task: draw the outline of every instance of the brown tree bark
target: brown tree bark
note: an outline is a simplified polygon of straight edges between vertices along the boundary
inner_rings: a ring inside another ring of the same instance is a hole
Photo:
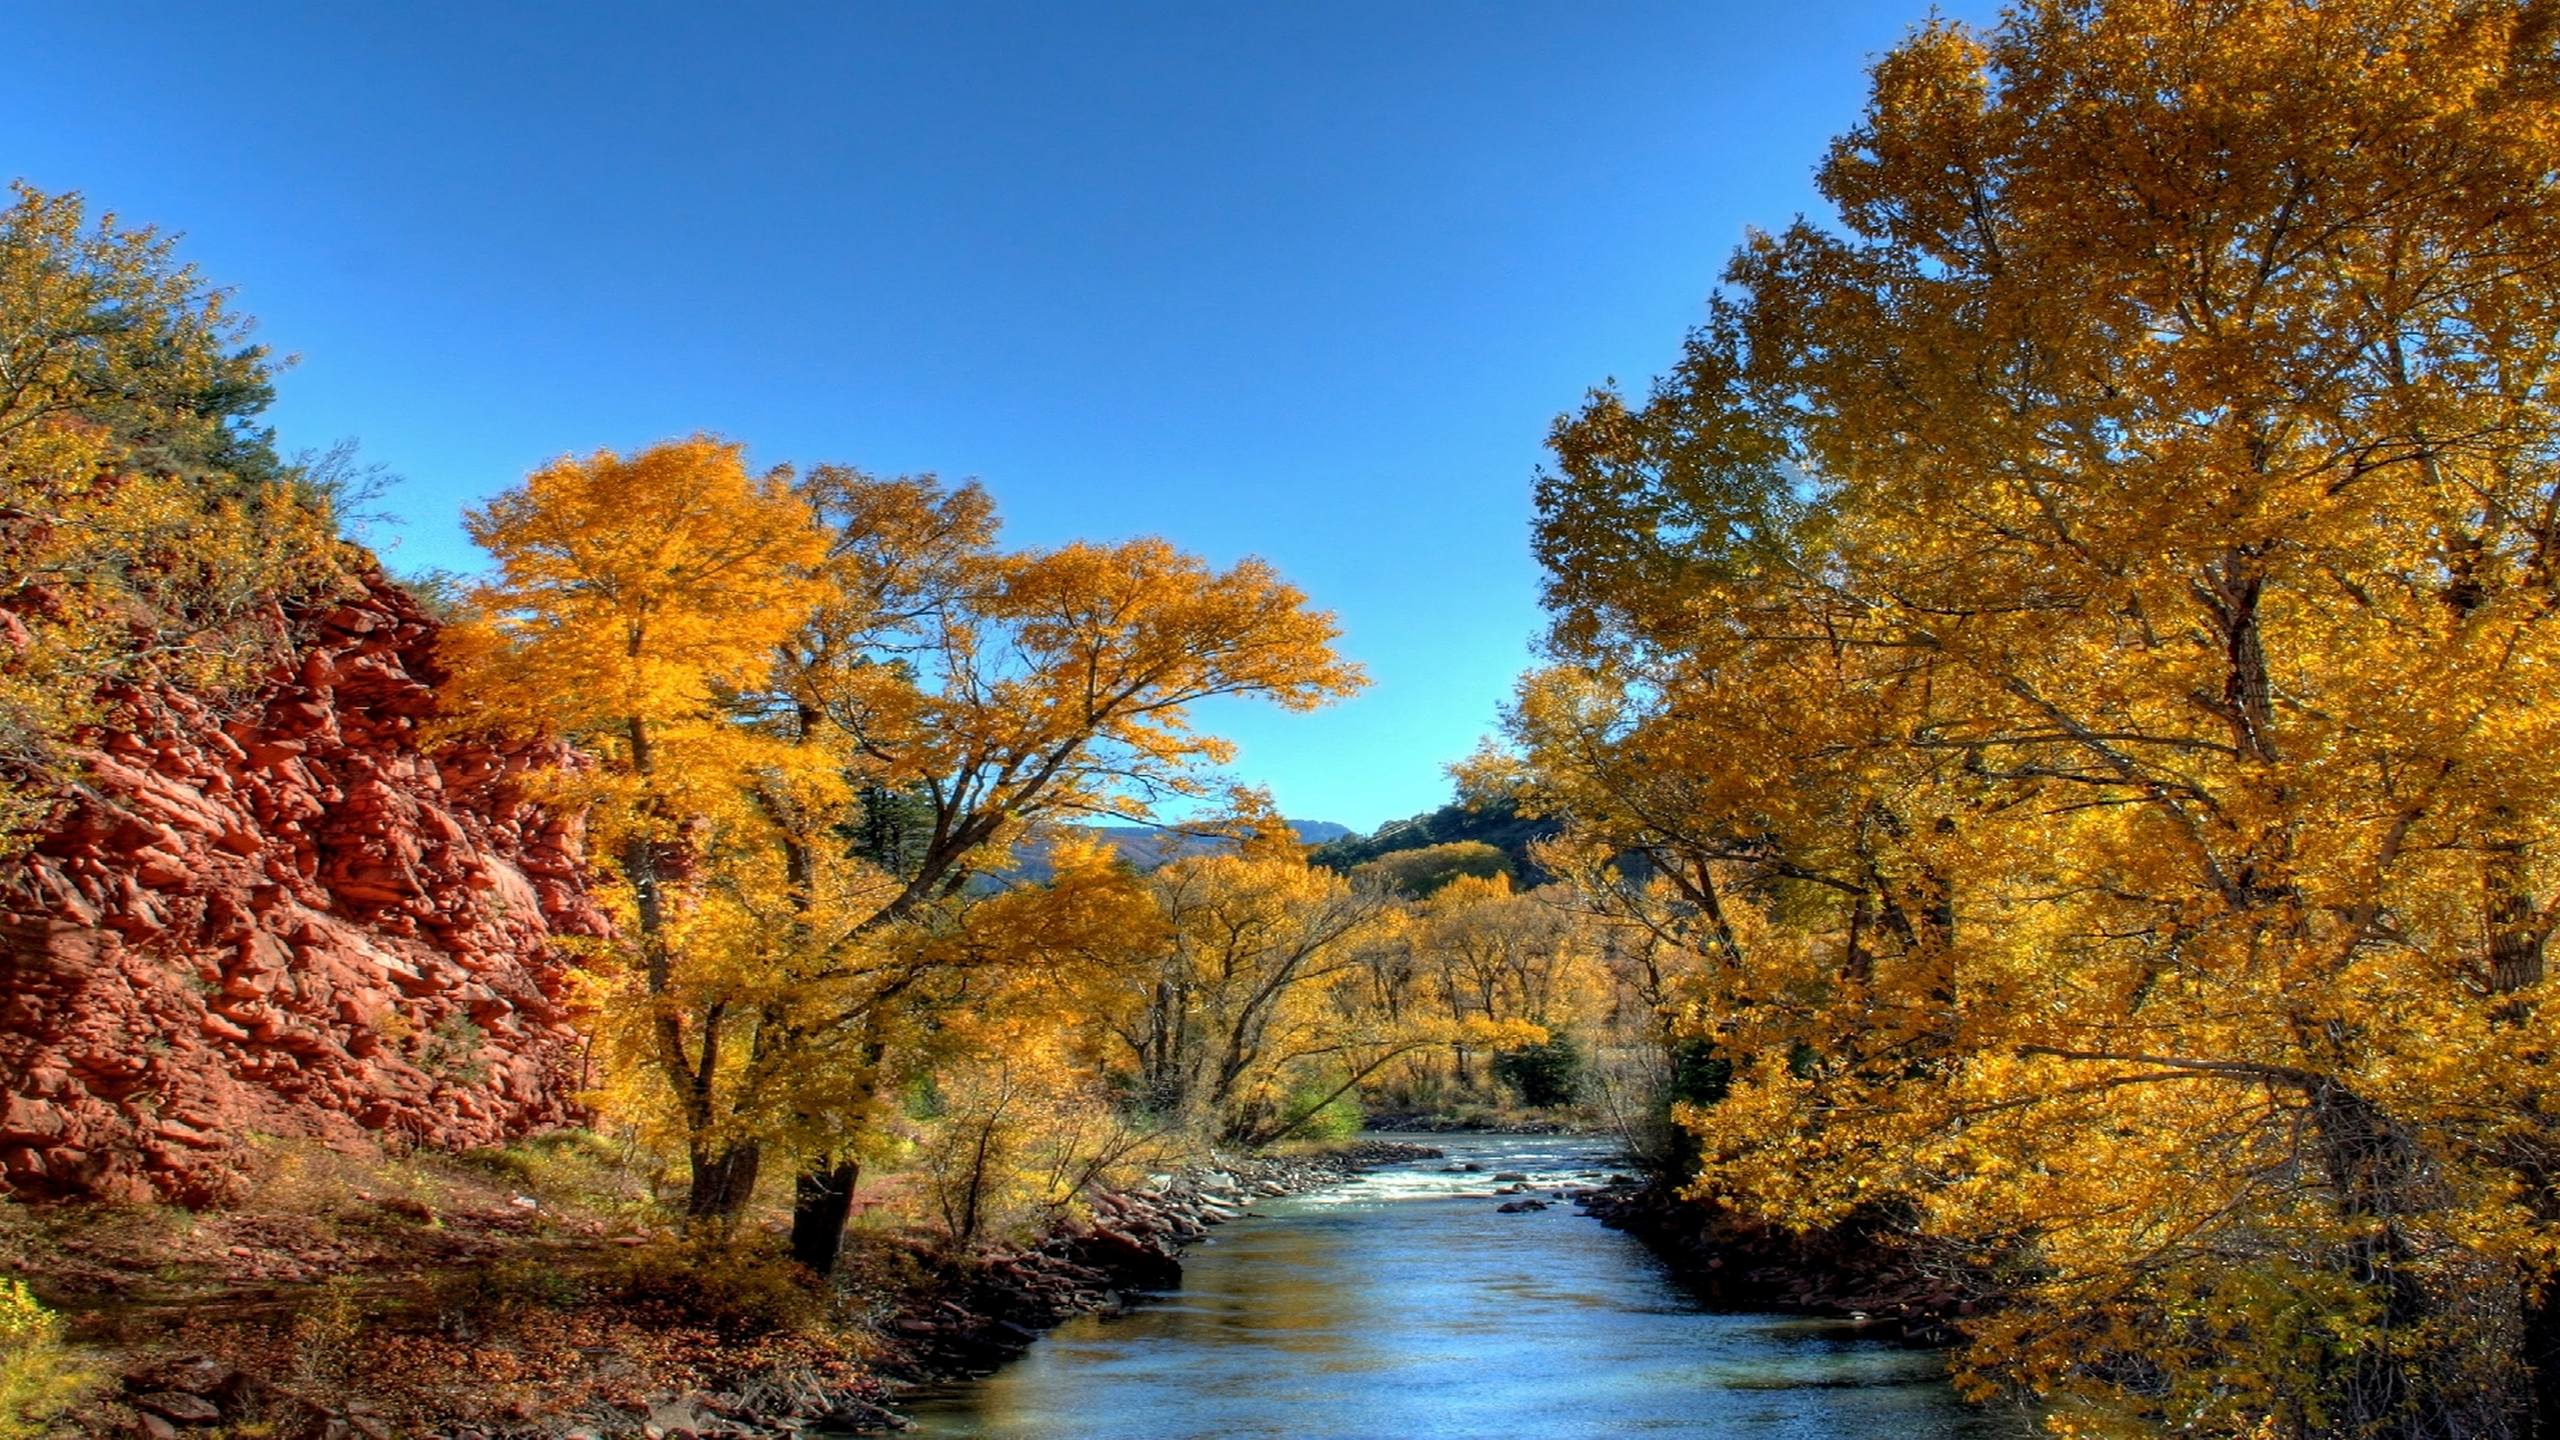
[[[793,1260],[820,1277],[832,1274],[838,1262],[860,1172],[857,1162],[845,1160],[805,1167],[796,1178],[790,1252]]]
[[[689,1220],[724,1223],[734,1220],[751,1201],[761,1166],[761,1147],[752,1141],[717,1149],[695,1146],[690,1155],[691,1181],[685,1213]]]

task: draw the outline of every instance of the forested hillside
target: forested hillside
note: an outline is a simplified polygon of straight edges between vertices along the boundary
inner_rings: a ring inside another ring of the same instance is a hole
[[[515,780],[562,757],[539,745],[424,745],[437,710],[436,624],[336,530],[331,462],[284,461],[257,422],[273,368],[214,294],[152,234],[86,223],[78,200],[19,189],[0,223],[0,478],[0,624],[13,651],[0,680],[0,759],[9,857],[0,886],[0,1185],[18,1196],[218,1199],[254,1181],[244,1142],[257,1135],[453,1145],[489,1144],[575,1116],[575,1050],[555,937],[600,931],[573,820],[525,804]]]
[[[1213,829],[1199,833],[1178,824],[1151,826],[1091,824],[1064,827],[1060,838],[1071,843],[1089,838],[1100,842],[1136,869],[1146,870],[1183,856],[1233,850],[1234,839]],[[1050,836],[1033,836],[1015,848],[1011,864],[990,878],[991,883],[1021,881],[1044,883],[1052,877]],[[1286,820],[1281,821],[1302,844],[1323,846],[1349,834],[1347,827],[1326,821]]]
[[[1323,841],[1312,854],[1313,863],[1346,873],[1393,855],[1445,846],[1486,846],[1500,853],[1503,872],[1528,885],[1544,884],[1552,878],[1534,855],[1534,843],[1555,836],[1561,827],[1554,818],[1522,813],[1516,797],[1489,796],[1479,799],[1458,801],[1406,820],[1386,823],[1367,835],[1345,835]]]

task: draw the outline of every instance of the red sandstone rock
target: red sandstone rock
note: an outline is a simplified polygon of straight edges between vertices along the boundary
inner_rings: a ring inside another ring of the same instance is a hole
[[[576,824],[524,801],[514,782],[558,752],[477,745],[422,751],[418,724],[435,713],[434,621],[376,575],[357,598],[304,621],[261,691],[222,702],[162,689],[124,697],[116,723],[92,739],[85,770],[46,839],[0,874],[0,1191],[27,1197],[218,1199],[238,1182],[244,1142],[257,1135],[458,1147],[492,1143],[574,1118],[574,1039],[559,1005],[565,975],[549,944],[554,934],[602,934],[606,921],[587,896]]]

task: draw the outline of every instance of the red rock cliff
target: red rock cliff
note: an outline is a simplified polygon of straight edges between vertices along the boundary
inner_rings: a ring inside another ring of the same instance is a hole
[[[572,1117],[578,1049],[560,1007],[564,971],[548,942],[559,933],[601,933],[605,921],[586,896],[575,827],[516,796],[513,780],[544,755],[476,746],[424,752],[418,730],[434,710],[434,623],[403,593],[376,578],[332,609],[302,618],[303,643],[283,652],[267,685],[220,708],[200,697],[164,692],[142,697],[86,757],[89,772],[54,832],[0,878],[0,1189],[26,1197],[217,1199],[237,1184],[257,1135],[453,1146],[488,1144]]]

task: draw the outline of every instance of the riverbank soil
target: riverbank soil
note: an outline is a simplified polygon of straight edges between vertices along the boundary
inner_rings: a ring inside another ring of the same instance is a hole
[[[0,1272],[23,1276],[68,1322],[73,1358],[93,1382],[89,1399],[58,1426],[57,1435],[355,1440],[410,1435],[472,1440],[781,1435],[894,1426],[893,1399],[904,1382],[991,1369],[1061,1319],[1179,1279],[1179,1250],[1263,1197],[1332,1184],[1364,1167],[1426,1152],[1368,1141],[1299,1155],[1215,1162],[1118,1194],[1101,1195],[1031,1243],[994,1245],[961,1257],[885,1203],[855,1225],[837,1281],[821,1286],[780,1259],[782,1216],[760,1216],[724,1241],[677,1238],[643,1178],[610,1144],[574,1131],[495,1151],[390,1160],[309,1149],[278,1150],[243,1201],[225,1208],[0,1205]]]

